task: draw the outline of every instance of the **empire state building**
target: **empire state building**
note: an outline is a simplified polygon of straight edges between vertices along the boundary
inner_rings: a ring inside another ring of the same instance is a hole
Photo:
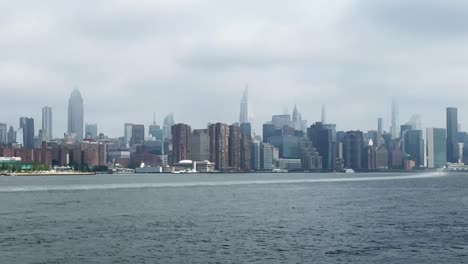
[[[83,140],[84,124],[84,120],[83,101],[82,97],[78,89],[74,89],[70,97],[68,107],[68,133],[75,135],[77,141],[80,142]]]

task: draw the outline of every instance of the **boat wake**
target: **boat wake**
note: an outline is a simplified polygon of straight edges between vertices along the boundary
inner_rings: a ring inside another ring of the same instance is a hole
[[[306,179],[283,179],[261,180],[245,180],[223,181],[209,181],[187,182],[175,182],[153,183],[133,183],[111,184],[88,184],[66,185],[51,185],[47,186],[43,185],[39,186],[6,186],[0,187],[0,193],[9,192],[30,192],[53,191],[69,191],[92,190],[130,189],[141,188],[156,188],[179,187],[208,186],[223,186],[240,185],[263,184],[283,184],[306,183],[348,182],[373,181],[419,179],[441,177],[445,176],[445,174],[441,172],[432,172],[430,173],[405,175],[401,176],[376,176],[368,177],[334,178]]]

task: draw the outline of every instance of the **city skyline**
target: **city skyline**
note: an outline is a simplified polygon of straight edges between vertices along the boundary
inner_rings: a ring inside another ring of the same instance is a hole
[[[383,116],[387,131],[390,118],[388,104],[392,97],[399,98],[401,123],[405,122],[414,114],[422,114],[424,126],[442,127],[445,122],[444,108],[450,106],[458,107],[460,112],[468,112],[462,98],[467,97],[465,67],[468,57],[463,50],[466,46],[465,29],[461,26],[466,19],[467,4],[460,1],[394,1],[390,3],[370,1],[301,1],[290,4],[285,15],[283,3],[257,2],[216,3],[200,1],[142,2],[124,1],[116,3],[97,3],[88,0],[66,6],[56,2],[44,5],[38,3],[20,7],[16,2],[0,4],[5,22],[0,29],[4,58],[0,63],[0,86],[3,99],[0,109],[0,121],[18,127],[18,116],[29,116],[39,121],[41,106],[50,105],[54,110],[54,132],[67,131],[66,100],[73,86],[78,86],[85,100],[85,122],[98,124],[101,131],[114,137],[121,133],[121,123],[129,122],[149,125],[154,111],[159,124],[167,113],[174,112],[177,121],[190,123],[195,127],[204,127],[207,122],[222,121],[232,124],[238,120],[239,95],[248,82],[251,110],[255,115],[254,127],[258,130],[259,125],[287,105],[290,112],[295,104],[300,108],[304,119],[311,121],[320,120],[320,106],[327,105],[327,121],[336,123],[344,130],[359,128],[366,130],[374,128],[375,118]],[[157,27],[166,22],[172,26],[167,28]],[[92,5],[93,13],[87,12]]]

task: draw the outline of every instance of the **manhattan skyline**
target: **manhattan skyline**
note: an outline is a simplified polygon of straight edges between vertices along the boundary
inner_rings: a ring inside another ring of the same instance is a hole
[[[88,1],[67,5],[51,1],[48,5],[39,3],[23,6],[14,2],[0,4],[4,14],[0,34],[4,57],[0,63],[0,87],[3,99],[0,108],[0,120],[17,128],[19,116],[28,116],[40,121],[42,106],[52,106],[54,113],[54,136],[60,136],[67,128],[67,98],[76,85],[84,98],[85,122],[98,124],[100,131],[112,137],[120,136],[124,122],[151,124],[154,111],[159,126],[168,113],[173,112],[177,122],[190,123],[194,127],[205,127],[207,122],[235,123],[239,118],[239,100],[245,84],[249,84],[249,103],[256,130],[274,114],[281,114],[285,105],[291,114],[295,104],[310,123],[320,120],[321,105],[327,105],[327,122],[335,123],[343,130],[357,129],[374,130],[377,117],[384,117],[384,130],[388,130],[391,118],[389,106],[393,97],[398,99],[401,125],[415,114],[421,114],[424,127],[445,127],[445,107],[457,107],[461,113],[468,112],[463,99],[467,94],[466,66],[468,57],[463,51],[466,44],[464,25],[468,4],[458,1],[396,1],[391,3],[368,1],[301,1],[288,5],[286,13],[283,4],[260,1],[253,4],[243,1],[232,3],[215,3],[203,1],[165,2],[143,2],[121,1],[114,3]],[[462,114],[460,123],[466,123]],[[171,25],[167,29],[159,24]],[[92,6],[94,12],[86,12]]]

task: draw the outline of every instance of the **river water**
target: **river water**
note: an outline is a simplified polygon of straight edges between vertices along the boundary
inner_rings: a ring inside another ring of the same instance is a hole
[[[267,174],[113,175],[50,177],[0,177],[0,263],[468,263],[468,175],[431,173],[420,174]]]

